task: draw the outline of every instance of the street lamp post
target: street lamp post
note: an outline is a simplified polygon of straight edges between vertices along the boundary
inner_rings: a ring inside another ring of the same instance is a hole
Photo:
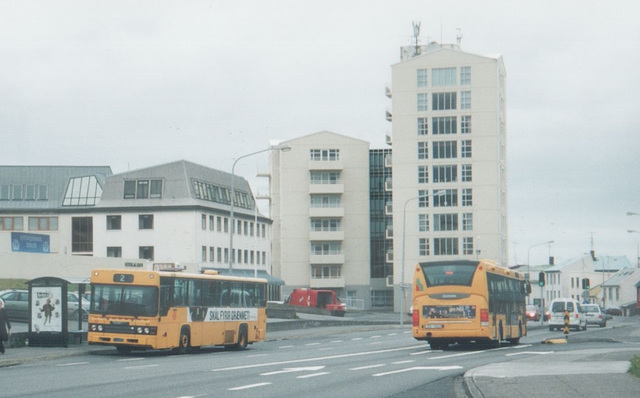
[[[234,216],[235,198],[235,167],[238,161],[244,158],[265,152],[276,150],[283,151],[285,152],[291,150],[291,147],[287,145],[275,145],[265,149],[240,156],[234,162],[232,166],[231,176],[230,191],[231,198],[230,199],[230,214],[229,243],[228,264],[229,274],[233,274],[233,261],[234,257],[233,252],[233,238],[235,231],[235,220]]]
[[[555,243],[553,242],[555,241],[551,240],[549,241],[538,243],[533,245],[528,248],[527,259],[527,283],[531,284],[530,269],[530,252],[532,248],[549,244],[549,245]],[[530,296],[527,296],[527,301],[529,305],[530,303]],[[542,301],[541,305],[544,309]],[[544,298],[542,297],[541,297],[541,301]]]
[[[400,320],[400,325],[403,326],[404,324],[405,310],[405,290],[406,288],[404,280],[405,278],[405,260],[406,238],[406,210],[407,206],[410,201],[428,197],[431,196],[441,196],[445,194],[445,190],[441,190],[436,193],[432,195],[424,195],[410,198],[405,201],[403,209],[403,222],[402,239],[403,241],[402,246],[401,269],[401,280],[399,285],[401,289],[401,293]]]

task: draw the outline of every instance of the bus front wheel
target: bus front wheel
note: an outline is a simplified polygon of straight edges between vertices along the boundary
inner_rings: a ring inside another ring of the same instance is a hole
[[[189,330],[185,328],[183,328],[180,335],[179,344],[177,350],[178,353],[183,354],[187,352],[189,350],[190,346],[190,337]]]

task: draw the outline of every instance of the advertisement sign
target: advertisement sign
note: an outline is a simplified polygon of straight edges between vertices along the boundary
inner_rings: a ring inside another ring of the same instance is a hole
[[[31,312],[31,330],[36,333],[41,332],[62,332],[62,287],[58,286],[34,287],[31,288],[31,293],[33,296],[31,300],[32,305]]]
[[[50,239],[49,235],[33,234],[27,233],[11,232],[11,247],[13,252],[45,253],[50,253]]]

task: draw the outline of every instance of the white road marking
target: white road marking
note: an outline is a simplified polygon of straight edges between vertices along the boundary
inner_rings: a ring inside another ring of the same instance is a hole
[[[438,352],[443,352],[440,350],[427,350],[425,351],[421,351],[413,353],[411,353],[408,355],[414,356],[419,355],[430,354]]]
[[[544,355],[554,353],[554,351],[537,352],[525,351],[523,352],[522,352],[507,354],[505,356],[527,355]]]
[[[126,358],[124,359],[120,359],[116,360],[119,362],[134,361],[143,360],[146,358]]]
[[[295,346],[291,345],[287,345],[289,346],[282,346],[278,347],[281,349],[292,348]]]
[[[267,354],[254,354],[252,355],[247,355],[246,358],[251,358],[258,357],[267,356]]]
[[[366,356],[400,351],[413,350],[423,347],[423,345],[416,345],[412,346],[389,349],[359,352],[348,354],[343,354],[312,358],[289,360],[277,362],[270,362],[264,363],[243,365],[224,368],[212,369],[211,372],[216,372],[247,369],[261,367],[273,366],[280,365],[298,363],[322,361],[326,360],[342,358]]]
[[[299,379],[303,379],[308,378],[325,375],[329,374],[331,372],[320,372],[318,373],[317,373],[306,375],[297,376],[296,378]]]
[[[332,350],[335,348],[331,347],[327,347],[325,348],[321,348],[317,350],[319,351],[323,351]]]
[[[75,363],[57,364],[56,366],[60,367],[67,366],[71,366],[80,365],[89,364],[89,362],[75,362]]]
[[[361,340],[364,338],[359,337],[357,338],[353,338],[350,340],[355,341]]]
[[[316,342],[312,343],[308,343],[304,345],[306,346],[312,346],[319,345],[322,343]]]
[[[139,369],[155,367],[160,366],[157,364],[150,364],[152,365],[149,365],[133,366],[123,368],[126,370],[133,369]]]
[[[372,339],[376,339],[381,337],[383,337],[379,335],[375,335],[370,337]]]
[[[405,369],[375,374],[371,375],[375,377],[383,376],[411,371],[420,370],[435,370],[440,371],[447,370],[462,369],[462,366],[439,366],[441,367],[436,366],[430,367],[432,366],[418,366],[420,367],[405,368]]]
[[[228,391],[236,391],[248,389],[253,388],[260,387],[272,384],[273,383],[267,382],[263,382],[265,383],[259,383],[248,385],[231,388],[228,389]]]
[[[317,371],[322,369],[326,367],[324,366],[315,366],[313,367],[307,367],[291,368],[287,368],[279,371],[275,371],[263,373],[259,374],[262,376],[266,376],[278,374],[297,372],[308,371]]]
[[[374,364],[376,365],[371,365],[358,367],[349,369],[350,370],[354,371],[357,370],[363,370],[367,369],[381,367],[386,365],[384,364]]]
[[[334,340],[329,343],[340,343],[345,341],[343,340]]]

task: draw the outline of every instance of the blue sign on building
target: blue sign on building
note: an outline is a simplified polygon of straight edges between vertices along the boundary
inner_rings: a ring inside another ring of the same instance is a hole
[[[48,253],[50,253],[50,239],[49,235],[45,235],[25,233],[11,232],[11,246],[13,252]]]

